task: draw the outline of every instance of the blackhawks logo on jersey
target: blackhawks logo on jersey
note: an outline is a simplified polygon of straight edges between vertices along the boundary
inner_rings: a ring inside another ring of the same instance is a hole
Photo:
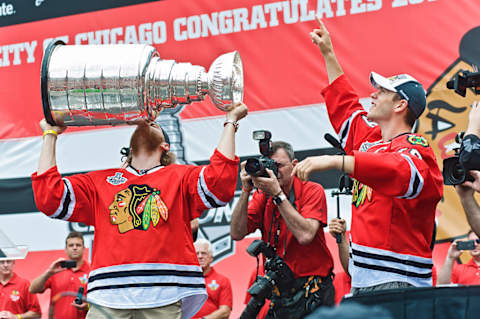
[[[110,223],[117,226],[121,234],[133,229],[142,230],[147,230],[152,223],[155,228],[161,219],[166,222],[168,218],[168,208],[160,196],[160,191],[147,185],[131,185],[115,194],[113,202],[109,205],[110,217]]]
[[[409,135],[407,138],[407,140],[410,144],[415,145],[420,145],[424,147],[426,147],[428,146],[428,142],[427,141],[424,137],[415,135]]]
[[[372,190],[373,189],[368,186],[358,182],[357,180],[354,180],[354,183],[352,193],[352,202],[357,208],[362,205],[364,204],[365,200],[368,200],[370,203],[372,199]]]

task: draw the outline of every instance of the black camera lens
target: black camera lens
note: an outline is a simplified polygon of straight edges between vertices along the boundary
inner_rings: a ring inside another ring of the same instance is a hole
[[[443,172],[442,172],[444,180],[444,185],[455,185],[462,184],[466,179],[467,172],[464,168],[460,163],[458,157],[452,157],[444,160],[443,163]]]
[[[245,167],[246,172],[251,176],[257,177],[262,175],[264,168],[262,164],[259,159],[253,158],[248,158]]]

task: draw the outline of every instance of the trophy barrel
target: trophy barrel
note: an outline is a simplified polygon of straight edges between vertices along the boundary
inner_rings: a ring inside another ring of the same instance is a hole
[[[243,100],[243,68],[239,52],[232,52],[219,56],[213,63],[207,74],[203,67],[185,63],[178,63],[173,60],[162,60],[153,46],[136,44],[100,45],[66,45],[61,41],[49,43],[43,57],[41,69],[41,85],[42,101],[45,118],[50,125],[84,126],[130,124],[142,119],[155,120],[163,108],[174,108],[202,100],[208,94],[215,106],[223,111],[229,111],[234,103]]]
[[[153,47],[146,45],[65,45],[60,41],[50,43],[45,52],[42,63],[41,78],[42,100],[45,118],[51,125],[81,126],[94,125],[114,125],[132,122],[139,119],[153,119],[152,109],[147,107],[147,98],[144,76],[152,58],[159,55]]]

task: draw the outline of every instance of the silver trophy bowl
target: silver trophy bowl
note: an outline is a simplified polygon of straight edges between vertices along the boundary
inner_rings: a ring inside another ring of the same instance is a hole
[[[173,60],[162,60],[154,47],[140,44],[108,45],[65,45],[63,41],[51,42],[44,53],[41,69],[41,83],[42,101],[45,118],[50,125],[85,126],[130,124],[142,119],[155,120],[164,108],[174,108],[202,100],[208,94],[216,107],[225,112],[229,111],[232,105],[243,100],[243,67],[239,53],[235,51],[221,55],[211,65],[208,74],[203,67],[185,63],[178,63]]]

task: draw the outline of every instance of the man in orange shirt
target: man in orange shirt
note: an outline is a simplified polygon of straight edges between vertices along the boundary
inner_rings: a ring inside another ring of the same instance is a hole
[[[205,279],[207,290],[208,298],[194,318],[217,319],[224,318],[228,318],[232,309],[232,290],[230,280],[226,277],[216,272],[211,265],[213,259],[213,255],[211,243],[204,239],[198,239],[194,244],[199,263],[202,268]]]
[[[32,281],[29,289],[31,293],[42,293],[47,289],[51,289],[51,305],[54,300],[54,318],[60,319],[83,319],[86,317],[87,303],[82,300],[77,303],[74,302],[75,296],[71,295],[62,297],[61,293],[77,293],[81,287],[85,293],[90,267],[88,262],[83,259],[84,245],[83,234],[73,231],[67,236],[65,250],[69,260],[76,262],[76,266],[71,268],[62,267],[66,258],[61,258],[53,262],[49,268],[41,275]]]
[[[26,319],[41,318],[41,310],[37,296],[29,293],[28,288],[30,283],[13,272],[15,261],[13,260],[0,260],[0,319]]]

